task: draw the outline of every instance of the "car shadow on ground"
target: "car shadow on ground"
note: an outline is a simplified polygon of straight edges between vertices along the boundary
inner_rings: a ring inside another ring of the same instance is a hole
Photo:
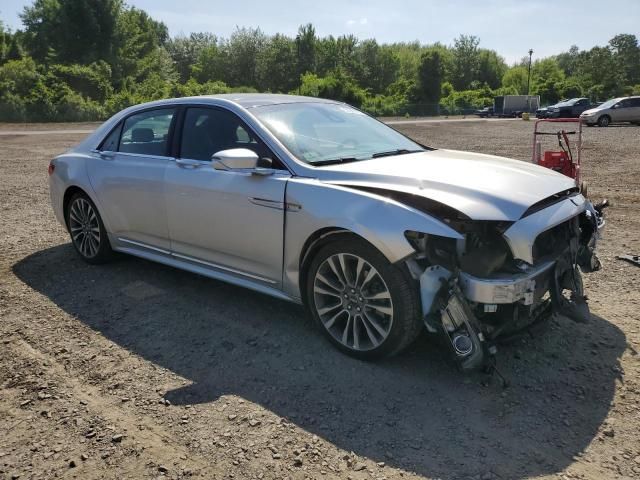
[[[464,478],[490,471],[501,478],[522,478],[561,471],[593,441],[609,411],[620,370],[618,361],[626,346],[625,335],[611,323],[596,315],[587,326],[553,320],[542,334],[500,349],[497,362],[512,385],[504,391],[497,380],[484,387],[485,375],[459,373],[446,357],[446,351],[431,340],[420,339],[405,356],[376,363],[359,362],[336,351],[307,320],[303,308],[243,289],[142,260],[126,257],[106,266],[88,266],[78,259],[70,245],[60,245],[31,255],[14,265],[14,273],[27,285],[51,299],[59,307],[124,348],[193,382],[189,385],[165,394],[173,404],[206,404],[226,394],[237,395],[266,408],[347,451],[423,475],[448,478]]]

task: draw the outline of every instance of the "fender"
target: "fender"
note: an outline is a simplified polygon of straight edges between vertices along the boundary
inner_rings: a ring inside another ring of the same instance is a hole
[[[362,237],[374,246],[392,263],[399,261],[415,252],[405,237],[405,231],[412,230],[457,239],[463,239],[461,235],[441,221],[396,201],[373,193],[321,182],[315,179],[303,178],[289,179],[286,192],[286,208],[284,234],[283,285],[285,292],[293,297],[300,298],[299,280],[300,254],[306,242],[314,233],[327,228],[336,228],[352,232]]]
[[[109,220],[105,214],[105,210],[102,206],[91,184],[88,174],[86,162],[94,159],[88,155],[68,152],[58,156],[53,160],[55,167],[54,173],[49,179],[50,193],[55,215],[65,228],[67,228],[63,209],[64,195],[67,189],[75,186],[85,192],[96,206],[101,215],[101,217],[107,231],[110,233]]]

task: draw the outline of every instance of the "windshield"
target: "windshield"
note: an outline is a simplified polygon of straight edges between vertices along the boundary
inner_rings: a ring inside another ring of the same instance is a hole
[[[609,108],[616,104],[617,103],[623,99],[620,98],[616,98],[607,101],[598,106],[597,108]]]
[[[574,98],[572,99],[571,99],[559,102],[560,103],[555,104],[556,107],[567,106],[572,106],[580,100],[582,99],[580,98]]]
[[[311,164],[324,164],[363,160],[381,156],[406,153],[425,150],[422,147],[384,124],[353,108],[343,104],[315,103],[310,102],[273,105],[253,108],[252,112],[286,147],[290,152],[303,162]]]

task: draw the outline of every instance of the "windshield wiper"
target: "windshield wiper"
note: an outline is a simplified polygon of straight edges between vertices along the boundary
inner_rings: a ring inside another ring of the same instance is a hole
[[[377,158],[389,156],[400,155],[404,154],[415,153],[423,151],[424,150],[417,150],[401,149],[398,149],[394,150],[374,153],[371,158]]]
[[[339,158],[329,159],[316,161],[314,162],[309,162],[314,166],[318,166],[335,164],[346,163],[361,160],[355,157],[341,157]]]

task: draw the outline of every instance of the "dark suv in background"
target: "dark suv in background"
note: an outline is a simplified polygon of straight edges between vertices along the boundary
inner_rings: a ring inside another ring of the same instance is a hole
[[[588,98],[574,98],[569,100],[563,101],[547,108],[546,117],[544,118],[578,118],[585,111],[594,107]]]

